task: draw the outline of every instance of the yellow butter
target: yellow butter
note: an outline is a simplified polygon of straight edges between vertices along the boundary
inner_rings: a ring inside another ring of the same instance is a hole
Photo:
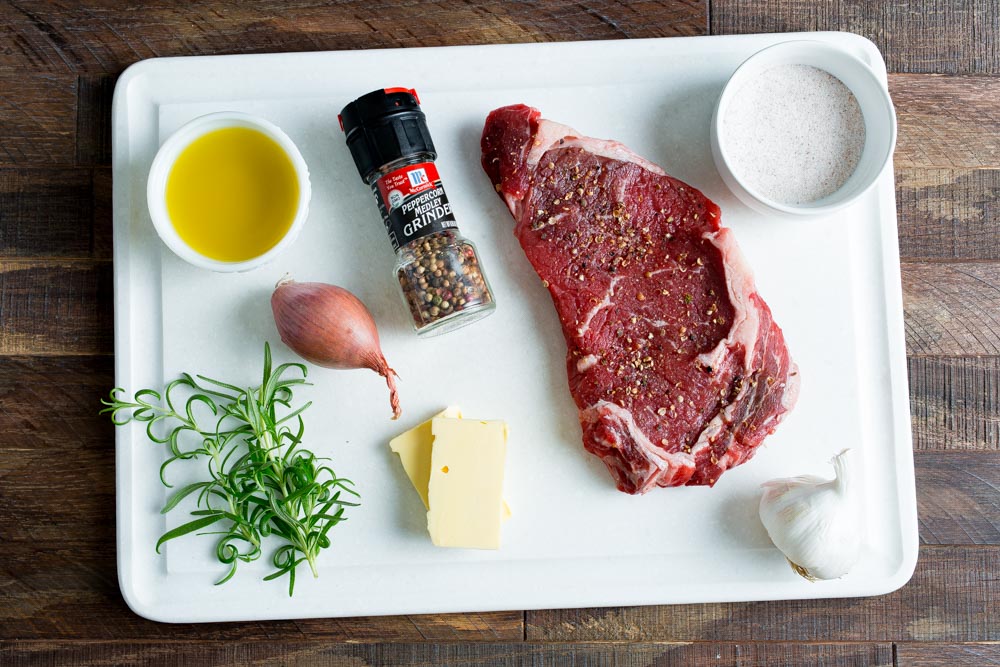
[[[403,468],[415,489],[420,496],[425,508],[429,508],[428,497],[428,486],[430,477],[431,455],[433,439],[431,428],[431,420],[428,420],[392,439],[389,444],[391,450],[399,455]],[[460,419],[462,414],[458,407],[449,407],[435,416]]]
[[[435,546],[486,549],[498,549],[500,545],[500,531],[503,512],[502,494],[506,448],[506,425],[501,421],[486,421],[437,417],[432,420],[433,441],[428,492],[429,509],[427,515],[429,533]]]
[[[419,495],[426,509],[429,509],[428,488],[430,477],[433,437],[431,427],[432,420],[428,420],[394,438],[389,442],[390,449],[399,456],[402,465],[415,490]],[[457,407],[449,407],[433,417],[462,419],[461,410]],[[504,522],[510,518],[512,512],[505,501],[502,507]]]

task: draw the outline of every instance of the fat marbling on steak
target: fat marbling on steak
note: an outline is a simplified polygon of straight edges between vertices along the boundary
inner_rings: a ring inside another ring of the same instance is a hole
[[[494,110],[487,118],[481,142],[483,167],[516,220],[515,234],[555,304],[566,341],[569,386],[579,411],[585,449],[602,459],[621,491],[636,494],[657,486],[714,485],[725,470],[747,461],[793,406],[798,393],[798,373],[768,306],[756,291],[752,275],[729,229],[720,226],[720,208],[697,190],[673,178],[620,143],[581,136],[572,128],[542,119],[536,109],[519,104]]]

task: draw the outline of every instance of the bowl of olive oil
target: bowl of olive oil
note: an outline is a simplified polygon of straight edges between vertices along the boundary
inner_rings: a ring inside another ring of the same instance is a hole
[[[196,118],[179,129],[165,141],[154,158],[147,183],[147,198],[150,215],[159,236],[175,254],[195,266],[219,272],[247,271],[269,262],[294,241],[307,216],[311,192],[308,168],[296,146],[280,128],[265,119],[238,112],[218,112]]]

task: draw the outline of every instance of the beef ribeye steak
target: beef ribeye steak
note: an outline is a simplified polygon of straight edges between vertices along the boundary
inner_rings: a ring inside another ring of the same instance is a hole
[[[538,110],[517,104],[492,111],[487,119],[481,143],[483,167],[516,221],[514,233],[555,304],[566,341],[569,386],[579,411],[585,448],[603,460],[621,491],[636,494],[657,486],[714,485],[725,470],[747,461],[793,406],[798,392],[798,372],[768,306],[756,292],[752,275],[729,229],[722,227],[719,207],[699,192],[617,142],[584,137],[571,128],[541,118]]]

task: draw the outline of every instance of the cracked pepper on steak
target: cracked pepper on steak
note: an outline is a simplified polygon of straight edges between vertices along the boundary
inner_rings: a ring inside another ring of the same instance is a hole
[[[566,341],[569,386],[579,411],[585,448],[604,462],[621,491],[637,495],[657,486],[714,485],[724,471],[747,461],[793,406],[798,392],[798,372],[768,306],[756,291],[751,273],[729,229],[721,226],[720,208],[697,190],[667,175],[663,170],[617,142],[584,137],[571,128],[541,118],[538,110],[521,104],[495,109],[487,118],[481,142],[483,167],[516,221],[514,233],[555,304]]]

